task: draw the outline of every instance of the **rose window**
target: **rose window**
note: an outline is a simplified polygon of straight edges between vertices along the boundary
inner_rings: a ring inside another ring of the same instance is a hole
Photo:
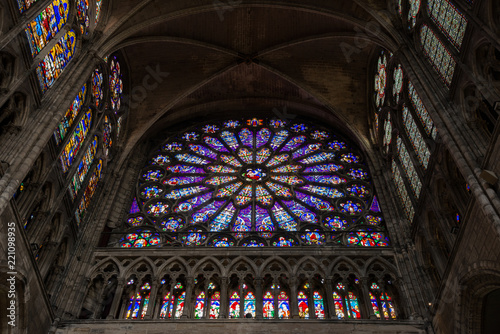
[[[389,246],[383,218],[371,181],[368,169],[359,150],[340,136],[318,126],[297,121],[266,120],[254,118],[210,123],[188,129],[169,139],[151,156],[146,167],[141,171],[132,206],[120,237],[111,242],[109,246],[132,247],[168,246],[172,245],[226,247],[240,246],[249,247],[275,246],[282,247],[330,245],[345,246]]]

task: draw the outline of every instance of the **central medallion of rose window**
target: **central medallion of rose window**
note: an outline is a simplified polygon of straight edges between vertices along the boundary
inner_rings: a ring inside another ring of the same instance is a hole
[[[267,176],[267,173],[261,168],[246,168],[248,169],[244,169],[244,171],[242,174],[243,178],[247,181],[262,181],[263,178]]]

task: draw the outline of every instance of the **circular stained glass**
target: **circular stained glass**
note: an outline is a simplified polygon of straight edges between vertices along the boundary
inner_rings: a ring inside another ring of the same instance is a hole
[[[138,248],[156,246],[160,245],[161,241],[159,234],[153,232],[149,230],[135,230],[134,233],[129,233],[119,241],[120,247],[129,248]]]
[[[299,245],[325,245],[335,238],[335,243],[347,239],[340,237],[356,228],[355,223],[360,215],[376,214],[365,203],[372,203],[373,196],[368,169],[356,149],[330,130],[307,123],[251,118],[209,123],[187,129],[172,137],[162,144],[159,150],[151,154],[148,165],[141,171],[136,195],[144,201],[139,203],[141,211],[147,221],[148,226],[156,226],[161,233],[175,233],[171,237],[188,246],[230,247],[234,246],[255,247],[267,246],[288,247]]]

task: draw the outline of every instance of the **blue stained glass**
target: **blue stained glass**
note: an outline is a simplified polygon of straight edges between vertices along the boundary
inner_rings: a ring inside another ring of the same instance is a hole
[[[282,151],[292,151],[296,149],[298,147],[305,142],[306,138],[305,136],[301,135],[302,136],[298,136],[294,137],[288,141],[286,145],[280,150]]]
[[[310,156],[306,158],[299,161],[300,162],[306,164],[311,164],[323,162],[328,160],[332,160],[335,158],[335,154],[330,152],[322,152]]]
[[[257,164],[261,164],[265,162],[268,159],[272,152],[271,150],[267,148],[264,148],[262,149],[256,153],[256,162]]]
[[[160,154],[158,155],[152,159],[152,164],[153,164],[157,165],[162,166],[166,165],[170,163],[170,159],[167,156]]]
[[[225,146],[216,138],[210,137],[211,136],[207,136],[203,138],[204,142],[208,145],[213,149],[219,152],[229,152]]]
[[[348,153],[346,154],[342,154],[341,157],[341,161],[348,163],[358,163],[360,162],[360,158],[359,156],[352,153]]]
[[[256,230],[264,233],[260,233],[260,236],[264,238],[271,238],[273,234],[268,232],[274,232],[275,228],[275,227],[267,210],[265,210],[259,207],[257,207],[256,212]]]
[[[293,239],[288,239],[282,236],[281,236],[276,240],[274,241],[272,245],[276,247],[292,247],[294,244]]]
[[[216,165],[214,166],[208,166],[207,168],[210,172],[219,173],[235,173],[236,171],[235,169],[222,165]]]
[[[211,133],[216,133],[219,129],[219,127],[215,125],[205,125],[202,129],[204,133],[208,134]]]
[[[76,42],[77,38],[75,33],[73,30],[69,30],[52,48],[39,64],[36,71],[42,93],[48,90],[54,84],[72,58],[76,48]]]
[[[223,201],[215,201],[210,204],[200,209],[194,213],[192,215],[192,219],[191,223],[195,224],[208,222],[209,218],[213,216],[225,202]]]
[[[271,131],[265,127],[257,132],[256,139],[256,148],[260,148],[261,146],[266,144],[268,142],[271,135]]]
[[[145,181],[150,182],[159,181],[165,175],[163,171],[160,169],[153,169],[149,170],[142,175],[142,177]]]
[[[250,185],[246,185],[239,193],[236,197],[235,199],[235,203],[240,206],[243,206],[247,204],[251,201],[252,197],[252,186]]]
[[[320,245],[324,243],[326,239],[326,238],[325,234],[321,233],[319,229],[315,229],[311,230],[312,229],[306,229],[304,234],[301,235],[301,238],[306,245]]]
[[[97,136],[95,136],[93,141],[87,150],[85,155],[80,163],[78,168],[75,174],[72,179],[71,185],[69,187],[70,192],[74,201],[90,169],[90,167],[94,159],[96,153],[98,140]]]
[[[336,175],[312,175],[308,176],[304,176],[305,179],[312,182],[316,182],[326,184],[330,184],[335,185],[342,184],[347,182],[347,180]]]
[[[299,189],[304,190],[313,193],[331,198],[340,198],[345,196],[344,193],[335,188],[318,186],[312,185],[306,185],[302,187]]]
[[[283,143],[287,138],[288,136],[288,131],[284,130],[281,130],[275,134],[271,141],[270,146],[273,150],[277,150]]]
[[[299,220],[303,222],[314,223],[314,224],[318,222],[318,219],[315,213],[310,210],[302,205],[294,201],[283,201],[283,203]]]
[[[189,211],[196,207],[201,205],[211,199],[212,195],[211,193],[205,193],[207,194],[200,195],[181,202],[178,204],[174,210],[176,212],[184,212]]]
[[[354,169],[350,169],[347,173],[351,178],[356,179],[360,179],[362,180],[367,179],[368,175],[368,174],[364,169],[360,168],[352,168]]]
[[[252,118],[252,119],[247,120],[247,124],[248,126],[257,127],[263,124],[263,120],[261,119],[256,118]]]
[[[227,237],[220,237],[216,239],[212,242],[212,243],[214,247],[229,247],[234,246],[234,241],[231,240]]]
[[[221,160],[225,163],[235,167],[240,167],[242,166],[240,162],[234,157],[233,156],[221,155]]]
[[[22,13],[30,8],[37,0],[17,0],[19,9],[21,13]]]
[[[232,132],[228,131],[224,131],[221,133],[221,137],[226,143],[233,151],[236,151],[239,146],[238,142],[235,135]]]
[[[244,170],[241,176],[245,178],[245,180],[250,182],[253,181],[261,181],[263,178],[267,176],[267,172],[266,174],[261,168],[247,168],[249,169]]]
[[[277,176],[272,176],[271,179],[284,183],[286,183],[293,186],[294,185],[302,184],[305,182],[296,176],[287,176],[279,175]]]
[[[70,107],[66,112],[58,127],[54,133],[54,137],[57,145],[60,145],[73,123],[80,111],[86,99],[87,89],[86,83],[79,92],[77,96]]]
[[[194,141],[198,140],[200,135],[196,132],[187,132],[181,137],[186,141]]]
[[[240,210],[239,214],[237,215],[236,220],[233,225],[232,230],[234,232],[246,232],[251,231],[252,225],[252,208],[253,207],[249,206],[247,208]],[[246,236],[246,235],[242,233],[238,233],[234,236],[238,239],[240,239]]]
[[[293,155],[292,155],[294,159],[311,153],[321,149],[322,144],[320,143],[312,143],[314,144],[309,144],[302,147],[293,153]]]
[[[347,213],[353,215],[358,214],[362,212],[363,208],[360,204],[350,200],[345,200],[347,201],[342,201],[339,203],[340,211],[344,213]]]
[[[232,120],[224,122],[224,127],[227,128],[231,128],[233,129],[240,126],[240,122],[236,120]]]
[[[144,198],[149,199],[157,197],[161,196],[160,195],[163,191],[163,189],[158,186],[154,185],[150,186],[145,186],[141,192],[141,194],[143,197]]]
[[[287,122],[280,119],[272,119],[269,121],[269,125],[275,129],[280,128],[281,128],[285,127],[286,123]]]
[[[203,168],[185,165],[175,165],[167,167],[167,170],[172,173],[181,174],[188,174],[195,173],[200,174],[205,172]]]
[[[336,140],[329,142],[327,145],[329,149],[337,151],[342,150],[347,148],[347,146],[344,142]]]
[[[128,219],[127,222],[130,226],[135,227],[141,226],[144,222],[144,217],[140,216],[136,217],[133,217]]]
[[[163,184],[171,186],[184,185],[202,182],[203,181],[205,177],[186,176],[182,176],[178,177],[179,176],[175,176],[171,177],[167,178],[169,179],[164,180]]]
[[[356,196],[361,198],[365,198],[372,194],[371,193],[369,189],[365,185],[359,184],[353,184],[346,187],[346,189],[350,196]]]
[[[244,128],[239,132],[239,136],[240,140],[244,146],[251,147],[253,147],[253,133],[248,128]]]
[[[295,124],[291,126],[290,129],[295,132],[304,132],[308,130],[308,127],[304,124]]]
[[[274,218],[278,224],[279,227],[287,231],[296,231],[297,227],[297,223],[281,206],[277,203],[275,203],[271,210],[272,213]]]
[[[334,209],[333,208],[329,203],[314,196],[305,194],[301,192],[297,191],[296,192],[296,197],[304,203],[319,210],[326,211],[331,211]]]
[[[161,227],[163,231],[174,232],[178,231],[184,227],[184,221],[182,218],[178,217],[170,217],[160,222],[160,227]]]
[[[305,168],[304,173],[327,172],[335,172],[339,170],[344,168],[344,166],[336,164],[325,164],[323,165],[319,165]]]
[[[281,155],[275,156],[265,165],[268,167],[270,167],[281,164],[288,161],[289,155],[287,154],[283,154]]]
[[[215,194],[215,198],[221,198],[228,197],[232,195],[241,187],[242,183],[243,182],[235,182],[237,183],[230,184],[224,187],[219,189]]]
[[[241,148],[243,149],[240,149],[238,154],[239,158],[243,161],[243,163],[249,164],[252,163],[253,157],[253,152],[252,152],[246,148]]]
[[[150,215],[155,216],[153,217],[158,217],[168,213],[169,205],[166,203],[159,201],[146,205],[146,212]]]
[[[194,187],[189,187],[178,189],[171,190],[170,192],[165,195],[166,198],[171,199],[178,199],[196,194],[200,192],[209,189],[203,186],[192,186]]]
[[[217,159],[217,153],[209,149],[202,145],[189,144],[189,148],[191,151],[203,156],[213,159]]]
[[[201,164],[203,165],[209,163],[209,161],[193,155],[185,153],[186,154],[178,154],[175,156],[178,161],[181,162],[185,162],[195,164]]]
[[[223,184],[236,180],[236,177],[234,176],[215,176],[206,181],[206,184],[211,185],[217,186]]]
[[[182,240],[186,245],[190,246],[194,245],[198,246],[202,244],[206,239],[206,235],[199,232],[202,232],[202,230],[190,230],[188,234],[182,236]],[[180,313],[178,316],[176,313],[176,317],[180,317]]]
[[[233,218],[234,214],[236,210],[232,203],[229,203],[223,211],[216,216],[210,224],[210,231],[214,231],[217,232],[222,231],[228,229],[230,223]]]
[[[303,167],[300,165],[288,165],[284,166],[278,167],[272,170],[271,171],[271,172],[276,173],[293,173],[298,171]]]
[[[292,196],[291,190],[284,186],[283,185],[271,182],[267,181],[269,182],[266,182],[266,186],[273,192],[278,196],[281,197],[287,198],[291,198]]]
[[[74,131],[69,141],[66,145],[59,159],[61,163],[64,174],[69,170],[85,139],[89,131],[92,124],[92,113],[89,109],[84,115],[82,119],[77,126]]]
[[[311,135],[312,138],[318,140],[325,140],[329,138],[329,136],[328,132],[319,130],[316,130],[312,132]]]
[[[270,205],[272,201],[272,197],[267,190],[264,189],[261,185],[257,185],[256,188],[256,198],[257,202],[261,203],[262,205],[266,206]]]
[[[168,152],[177,152],[182,150],[183,148],[183,147],[182,143],[174,142],[167,144],[163,147],[163,151],[164,150]]]
[[[326,217],[324,221],[324,225],[332,230],[343,230],[347,228],[348,224],[347,220],[340,218],[342,217],[337,216],[334,216],[330,217]]]

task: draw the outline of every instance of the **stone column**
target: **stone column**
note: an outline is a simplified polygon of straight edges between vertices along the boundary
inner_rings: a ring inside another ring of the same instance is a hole
[[[291,318],[294,319],[300,319],[298,306],[297,293],[297,279],[293,276],[290,280],[290,300]]]
[[[222,277],[221,280],[221,290],[220,309],[219,318],[227,318],[228,316],[228,307],[229,303],[228,288],[229,278],[227,277]]]
[[[186,297],[185,297],[183,313],[181,317],[181,318],[185,319],[186,318],[191,318],[192,310],[192,298],[194,283],[194,278],[189,276],[186,280]]]
[[[102,286],[100,290],[97,294],[98,299],[94,308],[93,317],[93,319],[99,319],[102,311],[102,304],[104,297],[104,292],[106,285],[107,279],[103,278],[102,285]]]
[[[262,285],[263,281],[262,278],[256,278],[255,281],[255,287],[256,307],[256,319],[262,319],[263,317],[263,292]]]
[[[125,281],[125,279],[121,278],[119,278],[117,284],[117,288],[111,305],[109,315],[108,313],[107,319],[114,319],[121,299],[122,297]]]
[[[369,291],[368,287],[369,281],[367,277],[363,277],[360,279],[361,289],[363,294],[362,299],[360,297],[360,301],[362,300],[361,306],[364,311],[365,314],[367,314],[369,319],[377,319],[376,315],[374,313],[370,298]]]
[[[335,310],[333,299],[332,280],[331,278],[327,278],[325,284],[326,284],[325,289],[326,297],[325,295],[327,309],[325,313],[325,318],[328,319],[336,319]]]
[[[308,303],[309,315],[309,319],[316,319],[315,312],[315,306],[313,294],[314,291],[313,286],[308,279],[309,284]]]
[[[144,319],[152,319],[154,312],[156,304],[158,291],[159,282],[156,279],[152,281],[152,284],[151,291],[150,295],[148,308],[145,315]]]

